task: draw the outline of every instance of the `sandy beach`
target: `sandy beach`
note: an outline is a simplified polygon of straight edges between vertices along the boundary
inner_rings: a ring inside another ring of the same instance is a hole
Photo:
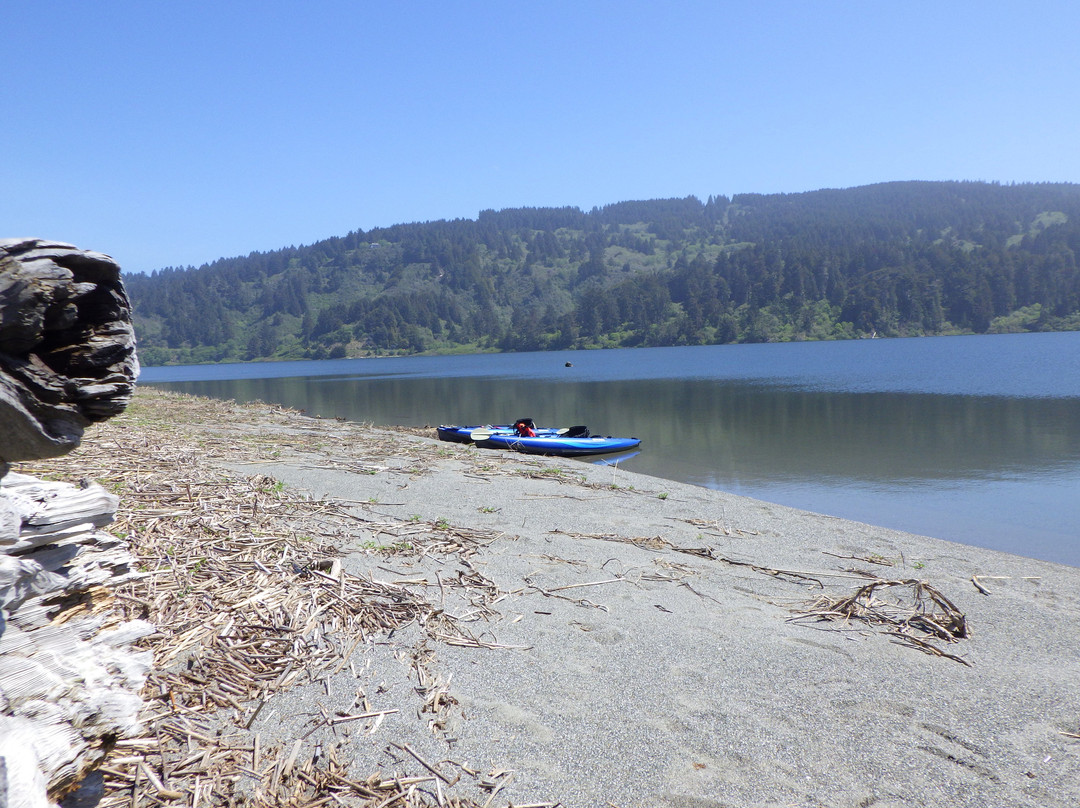
[[[122,457],[126,476],[114,482],[123,503],[138,500],[138,461],[171,440],[178,471],[198,465],[206,479],[273,479],[275,494],[307,500],[323,508],[326,565],[298,564],[283,551],[258,561],[264,581],[293,574],[301,596],[324,578],[342,594],[365,581],[420,610],[393,629],[364,632],[307,619],[302,637],[322,631],[336,656],[305,677],[287,673],[217,706],[187,702],[172,715],[249,740],[234,743],[254,754],[235,777],[194,782],[173,764],[175,804],[225,802],[208,781],[281,805],[280,786],[303,761],[311,775],[336,756],[354,783],[399,780],[398,797],[367,798],[383,805],[748,806],[1063,806],[1080,805],[1080,570],[820,515],[583,462],[524,456],[435,441],[433,430],[389,431],[258,405],[235,405],[141,389],[129,413],[88,434],[83,458]],[[166,517],[144,504],[124,517],[133,544],[148,534],[145,519]],[[337,784],[332,800],[362,805],[362,791]],[[203,619],[218,645],[236,621]],[[115,805],[126,799],[122,777],[111,785]],[[161,665],[181,669],[197,647]],[[176,639],[180,627],[164,625],[159,643]],[[79,452],[50,468],[78,467]],[[242,601],[221,612],[240,616]]]

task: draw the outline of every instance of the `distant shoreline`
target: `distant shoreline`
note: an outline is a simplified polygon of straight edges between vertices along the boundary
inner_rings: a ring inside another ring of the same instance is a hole
[[[933,334],[880,336],[863,335],[847,339],[795,339],[760,343],[746,342],[715,343],[707,345],[679,346],[625,346],[615,345],[529,351],[492,349],[476,350],[431,350],[413,353],[367,353],[334,358],[286,357],[265,357],[248,360],[231,359],[216,361],[184,362],[172,362],[161,365],[145,365],[143,369],[162,369],[207,366],[240,365],[256,365],[280,363],[315,363],[337,361],[379,359],[400,359],[427,357],[473,356],[497,354],[507,354],[570,353],[674,347],[714,347],[769,344],[773,345],[796,344],[811,342],[855,342],[872,339],[879,340],[916,340],[940,338],[989,336],[1019,336],[1032,334],[1070,333],[1080,330],[1080,328],[1062,328],[1036,331],[1009,331],[981,333],[972,331],[953,331]]]

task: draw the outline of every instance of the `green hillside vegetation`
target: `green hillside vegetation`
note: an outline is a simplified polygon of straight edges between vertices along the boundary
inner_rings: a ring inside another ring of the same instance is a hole
[[[805,193],[619,202],[586,212],[574,207],[484,210],[476,218],[395,225],[277,251],[219,260],[199,268],[172,268],[124,278],[134,305],[140,355],[144,364],[153,364],[490,351],[522,351],[1080,329],[1080,185],[955,182],[901,182]]]

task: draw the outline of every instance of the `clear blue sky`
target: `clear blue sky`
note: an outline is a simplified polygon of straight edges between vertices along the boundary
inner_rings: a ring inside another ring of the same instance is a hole
[[[192,265],[397,223],[474,216],[484,208],[574,205],[584,209],[624,200],[749,192],[794,192],[895,180],[1080,181],[1080,3],[1075,0],[845,0],[534,2],[283,0],[3,0],[3,23],[0,236],[39,236],[113,254],[127,272]]]

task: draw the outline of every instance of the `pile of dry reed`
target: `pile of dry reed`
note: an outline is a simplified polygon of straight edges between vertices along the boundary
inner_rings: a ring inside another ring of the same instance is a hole
[[[304,418],[292,411],[140,390],[127,413],[90,431],[80,450],[66,457],[19,467],[26,473],[69,479],[93,478],[120,496],[121,505],[110,531],[129,540],[143,576],[116,591],[110,604],[115,620],[143,618],[159,628],[147,641],[156,664],[147,687],[143,737],[120,739],[103,769],[105,793],[101,808],[176,805],[320,806],[325,804],[395,806],[471,806],[483,804],[452,793],[453,780],[402,743],[421,767],[416,772],[351,778],[343,746],[332,743],[301,754],[303,738],[262,748],[259,734],[248,731],[266,701],[296,685],[317,681],[342,670],[365,640],[415,622],[432,641],[485,647],[459,620],[426,600],[427,580],[390,584],[344,571],[340,548],[363,541],[386,552],[458,554],[468,572],[436,583],[444,602],[447,588],[455,588],[480,611],[500,594],[493,584],[467,566],[467,555],[498,536],[437,523],[365,519],[339,503],[310,499],[287,490],[270,477],[226,473],[212,459],[264,461],[281,453],[318,452],[330,442],[353,469],[415,475],[428,469],[431,454],[382,431],[354,429],[347,442],[336,442],[343,425]],[[417,654],[415,671],[433,732],[440,730],[454,697]],[[365,698],[360,708],[324,715],[323,727],[354,721],[370,728],[395,710],[374,710]],[[467,771],[492,802],[505,780]]]
[[[966,617],[944,594],[925,581],[915,579],[891,580],[877,578],[861,586],[850,595],[839,597],[822,596],[807,608],[799,612],[796,619],[809,618],[847,623],[853,620],[884,629],[894,641],[932,655],[951,659],[965,665],[971,664],[961,657],[947,652],[930,642],[931,638],[951,643],[969,637]]]

